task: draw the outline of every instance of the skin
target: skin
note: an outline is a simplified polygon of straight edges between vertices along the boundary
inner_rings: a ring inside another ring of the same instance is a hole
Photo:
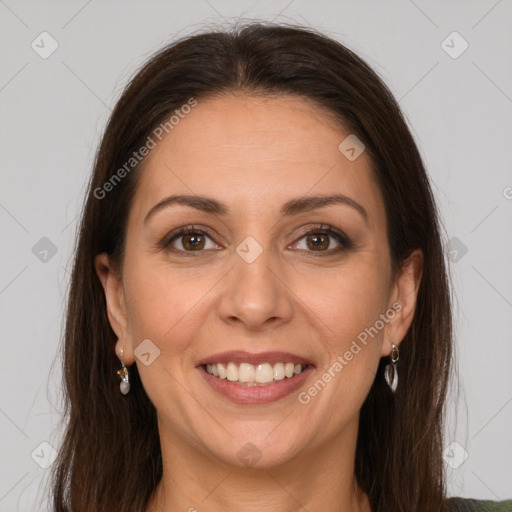
[[[147,510],[250,511],[371,511],[367,497],[358,490],[354,476],[354,461],[360,409],[372,385],[380,358],[390,354],[392,341],[398,347],[412,322],[423,263],[421,251],[415,251],[401,272],[392,276],[383,199],[370,170],[370,159],[365,152],[351,162],[337,148],[348,134],[332,121],[328,113],[307,100],[295,97],[260,98],[241,95],[227,95],[202,101],[152,150],[145,162],[128,219],[125,256],[120,276],[105,254],[97,256],[96,267],[106,295],[109,320],[117,336],[116,353],[127,366],[136,363],[145,389],[157,410],[164,469],[162,479]],[[375,323],[398,300],[403,307],[307,405],[299,403],[296,393],[266,405],[237,405],[211,389],[195,367],[199,359],[228,350],[287,351],[310,358],[316,363],[314,372],[300,390],[306,390],[343,354],[362,331]],[[351,206],[337,204],[285,217],[278,212],[282,204],[293,198],[341,193],[360,203],[368,213],[368,222]],[[144,218],[154,205],[171,194],[205,195],[226,203],[232,213],[222,216],[175,204],[159,211],[145,223]],[[183,237],[173,240],[174,253],[158,244],[171,230],[191,224],[209,228],[214,235],[200,251],[182,247]],[[342,245],[333,237],[324,237],[323,253],[299,229],[325,222],[344,232],[354,244],[353,248],[327,253]],[[249,235],[264,249],[261,255],[249,265],[235,249]],[[147,367],[133,353],[143,339],[151,339],[161,354]],[[257,447],[261,457],[254,467],[246,467],[236,454],[248,441]]]

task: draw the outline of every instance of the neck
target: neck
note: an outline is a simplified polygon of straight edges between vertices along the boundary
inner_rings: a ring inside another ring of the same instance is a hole
[[[168,432],[160,430],[163,464],[163,476],[145,512],[172,512],[176,511],[201,512],[235,511],[254,512],[292,512],[321,510],[325,512],[371,512],[368,498],[358,487],[354,473],[355,448],[357,437],[357,421],[350,425],[334,439],[321,445],[316,445],[284,464],[263,468],[252,468],[229,465],[210,455],[206,455],[188,444],[181,443]]]

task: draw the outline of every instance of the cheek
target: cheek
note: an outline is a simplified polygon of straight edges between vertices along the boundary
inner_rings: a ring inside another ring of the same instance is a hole
[[[357,264],[341,267],[335,272],[316,274],[314,279],[296,281],[297,296],[303,298],[303,312],[311,319],[314,331],[319,331],[324,364],[319,376],[325,383],[336,382],[331,388],[332,394],[343,395],[345,403],[348,397],[356,402],[362,401],[373,381],[380,357],[385,324],[380,315],[385,313],[386,287],[385,274],[373,258],[368,257],[366,264]]]
[[[134,265],[125,273],[132,277],[126,281],[125,289],[130,327],[130,331],[134,339],[135,346],[144,339],[149,338],[162,350],[166,351],[170,355],[182,352],[193,337],[193,330],[197,328],[198,323],[190,320],[202,310],[205,295],[214,283],[199,277],[197,272],[188,271],[173,272],[164,266],[149,265]]]
[[[309,317],[318,319],[318,327],[324,332],[330,333],[332,337],[344,340],[356,336],[366,328],[374,324],[384,310],[386,301],[387,289],[385,274],[378,264],[373,256],[369,256],[337,268],[322,272],[316,272],[309,278],[296,278],[293,287],[297,295],[306,306],[305,311],[309,311]]]

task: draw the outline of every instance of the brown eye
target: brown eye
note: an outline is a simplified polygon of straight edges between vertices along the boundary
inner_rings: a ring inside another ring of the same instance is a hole
[[[211,249],[218,249],[219,247],[213,240],[211,236],[204,231],[198,228],[186,227],[173,232],[162,242],[162,246],[174,252],[188,253],[195,252],[202,252]]]
[[[182,236],[182,245],[184,249],[189,250],[199,250],[204,248],[205,244],[205,240],[203,235],[199,234],[188,234]]]
[[[307,232],[293,244],[292,248],[302,250],[310,253],[315,252],[319,255],[329,255],[353,248],[353,244],[349,238],[342,232],[328,225],[321,225]]]
[[[313,250],[323,250],[328,249],[330,243],[329,236],[323,233],[317,233],[313,234],[307,235],[306,242],[309,248]]]

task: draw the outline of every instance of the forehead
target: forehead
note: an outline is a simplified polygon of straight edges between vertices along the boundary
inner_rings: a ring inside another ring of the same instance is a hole
[[[365,152],[351,162],[339,149],[340,143],[349,135],[328,111],[309,100],[293,96],[271,97],[225,96],[198,101],[197,105],[172,128],[149,154],[144,162],[133,207],[136,215],[142,215],[157,202],[168,195],[178,193],[195,194],[211,196],[233,205],[233,209],[256,212],[273,204],[276,211],[287,199],[308,195],[342,193],[363,204],[368,211],[371,221],[384,215],[384,208],[378,187],[370,169],[371,161]]]

